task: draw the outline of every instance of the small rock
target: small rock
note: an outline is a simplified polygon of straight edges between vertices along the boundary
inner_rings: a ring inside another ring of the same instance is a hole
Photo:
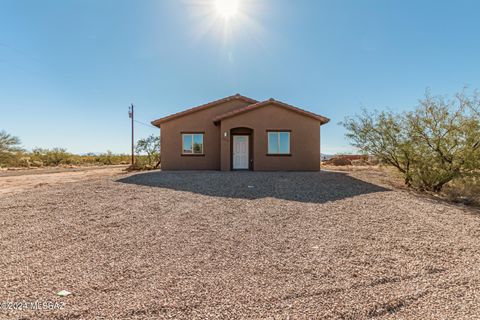
[[[62,290],[58,292],[57,295],[61,297],[65,297],[71,295],[72,293],[66,290]]]

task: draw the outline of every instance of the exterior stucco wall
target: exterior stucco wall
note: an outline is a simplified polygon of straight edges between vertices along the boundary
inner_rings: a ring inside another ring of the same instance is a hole
[[[215,106],[183,116],[166,122],[160,125],[161,133],[161,166],[162,170],[220,170],[220,130],[219,126],[215,126],[212,121],[215,116],[243,107],[250,103],[242,100],[232,100]],[[182,132],[204,132],[204,156],[188,156],[182,155]]]
[[[240,127],[244,127],[253,129],[253,170],[268,171],[296,170],[301,171],[316,171],[320,170],[320,122],[312,118],[307,117],[275,105],[271,104],[262,107],[256,110],[236,115],[236,116],[222,120],[220,133],[221,137],[221,170],[230,170],[231,166],[230,157],[231,153],[230,148],[230,129]],[[291,130],[290,137],[290,148],[291,156],[271,156],[267,155],[268,142],[267,135],[267,130],[283,130]],[[224,132],[228,132],[228,136],[224,137]]]

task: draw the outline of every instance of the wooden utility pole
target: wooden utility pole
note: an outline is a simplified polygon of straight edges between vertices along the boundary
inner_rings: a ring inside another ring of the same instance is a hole
[[[134,107],[133,102],[129,108],[129,116],[131,119],[131,165],[133,166],[135,162],[134,151]]]

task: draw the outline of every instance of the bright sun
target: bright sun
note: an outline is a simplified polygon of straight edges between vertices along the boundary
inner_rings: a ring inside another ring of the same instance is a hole
[[[236,15],[238,13],[239,5],[239,0],[215,0],[215,8],[218,14],[222,16],[227,19],[232,17]]]

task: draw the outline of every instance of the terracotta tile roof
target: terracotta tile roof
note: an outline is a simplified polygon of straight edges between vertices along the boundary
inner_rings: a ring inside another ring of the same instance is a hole
[[[259,101],[241,95],[237,93],[237,94],[230,96],[204,104],[199,106],[182,111],[165,117],[152,121],[151,124],[158,127],[160,124],[173,119],[181,117],[188,114],[209,108],[222,103],[237,99],[245,101],[252,104],[255,104]]]
[[[283,107],[292,111],[296,112],[305,116],[313,118],[321,122],[321,124],[329,123],[330,119],[299,108],[276,100],[272,98],[267,100],[246,106],[223,114],[217,116],[213,119],[214,123],[217,123],[224,119],[246,112],[257,109],[263,106],[270,104],[274,104],[278,106]]]

